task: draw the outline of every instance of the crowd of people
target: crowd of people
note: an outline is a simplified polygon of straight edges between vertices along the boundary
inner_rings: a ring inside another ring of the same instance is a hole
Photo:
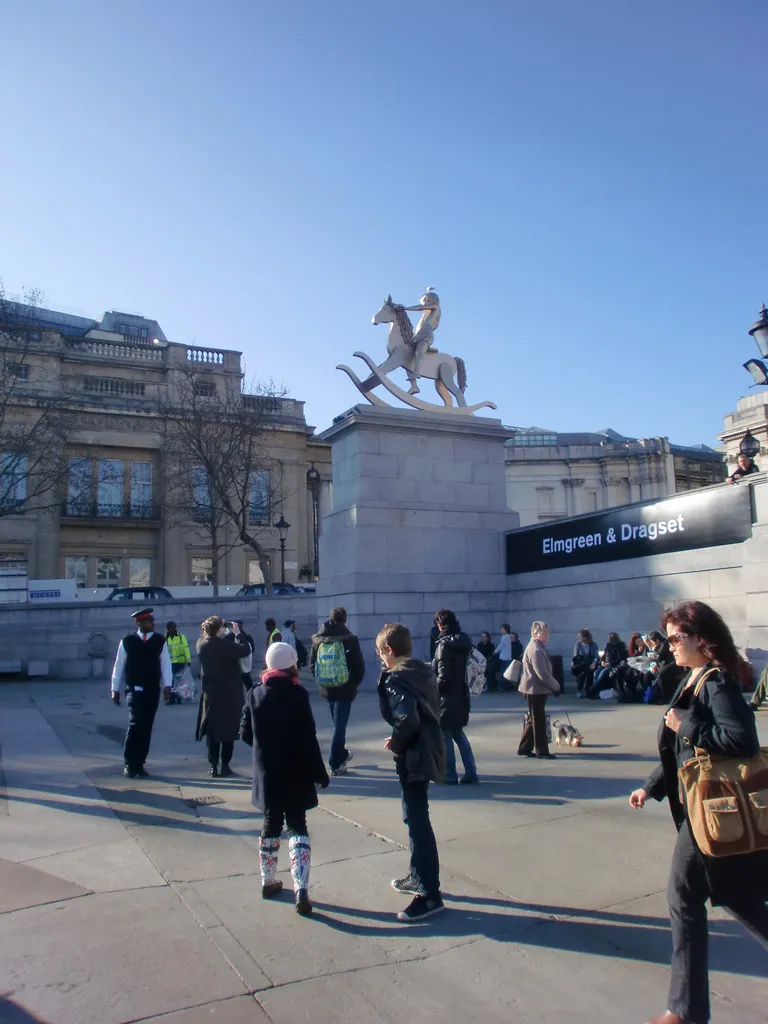
[[[668,896],[673,942],[668,1008],[648,1024],[695,1024],[709,1020],[706,902],[725,907],[768,946],[768,820],[765,758],[761,755],[754,713],[766,692],[749,706],[742,693],[742,659],[721,616],[702,602],[688,601],[664,613],[661,631],[631,635],[628,646],[612,632],[602,654],[586,628],[578,633],[571,666],[581,697],[624,686],[628,670],[641,672],[642,682],[655,689],[667,708],[658,734],[659,764],[628,802],[641,810],[649,798],[668,801],[678,833],[670,871]],[[333,733],[328,768],[322,756],[308,693],[299,680],[299,650],[271,620],[266,622],[265,669],[257,684],[243,687],[252,667],[255,644],[238,622],[226,623],[217,615],[205,620],[197,647],[203,681],[196,736],[207,739],[211,775],[229,775],[233,746],[238,737],[252,747],[252,803],[263,815],[259,852],[263,899],[271,899],[283,889],[277,872],[282,833],[286,829],[296,911],[303,916],[313,912],[309,894],[311,846],[306,817],[332,776],[344,775],[352,755],[345,745],[350,709],[366,671],[359,641],[348,627],[346,611],[339,606],[314,636],[308,661],[321,696],[328,702]],[[382,666],[377,685],[380,714],[390,730],[383,747],[393,755],[409,839],[409,873],[390,884],[412,900],[397,916],[402,923],[420,922],[444,909],[440,885],[438,848],[429,810],[429,783],[476,784],[480,778],[466,729],[470,714],[468,667],[474,646],[452,610],[443,608],[434,617],[430,663],[414,658],[411,632],[401,623],[385,623],[374,644]],[[170,622],[165,636],[155,632],[152,608],[134,612],[137,629],[119,644],[111,684],[116,704],[125,689],[130,717],[124,751],[126,776],[144,777],[154,718],[161,692],[169,699],[175,678],[190,664],[189,643]],[[520,661],[519,691],[527,700],[528,712],[518,750],[520,756],[549,758],[546,711],[547,698],[562,692],[547,652],[548,625],[536,620],[525,650],[507,625],[497,646],[486,632],[481,639],[489,663],[505,671]],[[751,784],[739,812],[752,820],[736,834],[730,805],[740,794],[707,799],[708,786],[682,785],[691,772],[691,751],[697,752],[704,772],[714,758]],[[458,778],[455,747],[463,761],[464,775]]]
[[[599,650],[590,630],[581,628],[578,632],[571,662],[571,671],[577,681],[577,694],[578,698],[615,699],[627,703],[666,704],[674,693],[682,674],[675,664],[667,638],[662,631],[654,630],[644,634],[633,632],[627,645],[616,632],[609,632],[604,650]]]

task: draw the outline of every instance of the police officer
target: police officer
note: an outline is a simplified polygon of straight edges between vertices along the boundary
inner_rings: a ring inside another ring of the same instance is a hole
[[[144,608],[132,614],[137,626],[137,632],[126,635],[119,644],[111,681],[112,701],[119,706],[121,690],[125,689],[129,715],[129,723],[124,746],[124,775],[130,778],[149,777],[144,766],[149,750],[154,719],[158,707],[161,687],[165,700],[169,699],[172,686],[172,667],[164,636],[154,631],[153,608]]]

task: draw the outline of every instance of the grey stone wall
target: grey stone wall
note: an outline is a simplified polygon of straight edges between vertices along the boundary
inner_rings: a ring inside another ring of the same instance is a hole
[[[135,607],[123,602],[100,602],[92,604],[77,602],[44,606],[5,606],[0,615],[0,662],[21,661],[25,670],[30,662],[48,661],[50,678],[72,678],[105,677],[110,674],[117,646],[121,638],[134,627],[130,616]],[[271,616],[281,625],[288,618],[296,619],[298,634],[306,644],[317,627],[316,596],[308,594],[268,598],[190,600],[154,602],[157,627],[164,632],[165,622],[172,619],[189,640],[195,672],[198,668],[193,646],[200,634],[200,624],[207,617],[217,614],[227,619],[241,619],[256,641],[256,654],[262,655],[265,640],[264,619]],[[107,650],[103,660],[89,656],[89,638],[94,634],[106,634]]]

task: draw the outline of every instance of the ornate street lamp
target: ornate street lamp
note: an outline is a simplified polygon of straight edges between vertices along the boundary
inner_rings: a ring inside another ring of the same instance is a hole
[[[321,481],[321,475],[312,462],[307,474],[307,483],[311,494],[312,510],[313,556],[313,575],[315,579],[319,577],[319,505]]]
[[[286,521],[282,509],[280,519],[274,525],[278,532],[280,542],[281,560],[281,583],[285,584],[285,551],[287,534],[291,524]]]
[[[748,430],[739,445],[739,453],[753,460],[760,452],[761,445],[757,438]]]
[[[762,356],[768,359],[768,310],[764,303],[757,319],[748,332],[754,339]],[[752,359],[743,364],[752,377],[756,385],[768,385],[768,368],[762,360]]]

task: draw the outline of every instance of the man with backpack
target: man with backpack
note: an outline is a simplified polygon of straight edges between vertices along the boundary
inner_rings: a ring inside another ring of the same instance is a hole
[[[347,613],[343,607],[335,607],[331,612],[328,620],[313,638],[310,666],[321,696],[327,700],[333,729],[329,762],[332,777],[347,774],[347,765],[352,755],[346,748],[346,730],[352,702],[357,694],[357,689],[364,677],[365,666],[358,638],[347,629]]]

